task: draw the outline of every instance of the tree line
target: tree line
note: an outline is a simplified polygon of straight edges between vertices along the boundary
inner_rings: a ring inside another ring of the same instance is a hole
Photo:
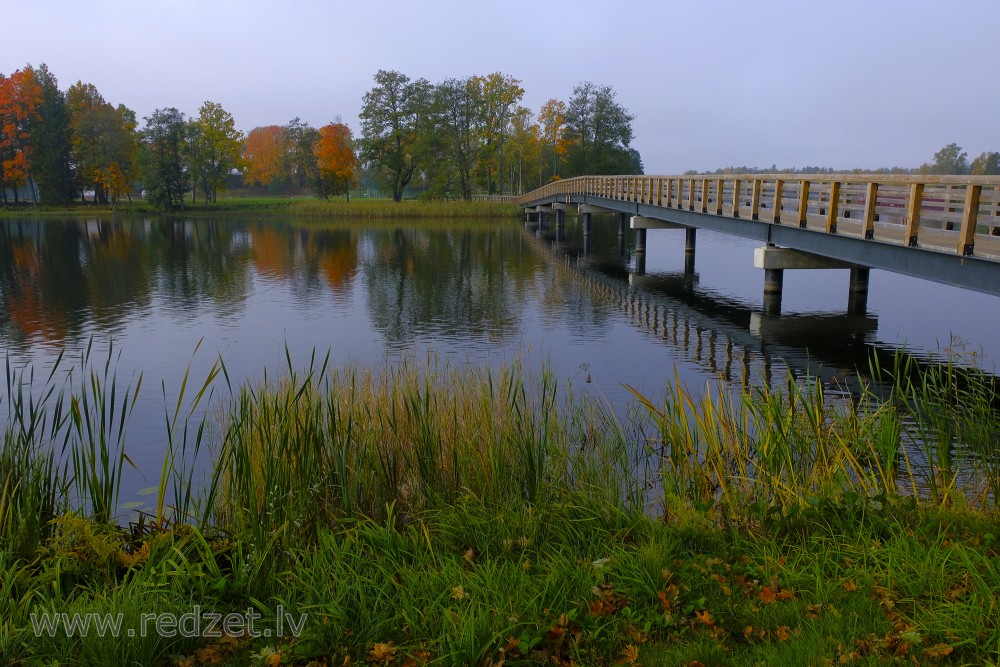
[[[929,175],[1000,175],[1000,152],[983,152],[970,162],[968,158],[968,153],[955,143],[950,143],[935,153],[931,161],[926,162],[915,168],[898,167],[870,169],[853,168],[846,173],[868,174]],[[844,171],[826,167],[808,166],[797,168],[781,168],[774,165],[768,168],[749,167],[745,166],[720,168],[712,172],[703,172],[713,174],[768,174],[773,173],[820,174],[845,173]],[[689,169],[684,175],[693,175],[704,173]]]
[[[642,160],[632,145],[634,116],[618,101],[612,87],[582,81],[567,102],[550,98],[536,114],[521,104],[524,93],[520,80],[500,72],[434,83],[381,69],[361,101],[361,134],[357,139],[340,119],[318,129],[296,118],[285,124],[256,127],[245,136],[236,127],[235,118],[218,103],[207,100],[193,117],[171,107],[156,109],[139,124],[134,110],[107,102],[92,84],[79,82],[62,91],[48,66],[26,67],[0,79],[0,201],[64,204],[91,196],[95,202],[113,205],[139,192],[155,205],[169,209],[183,206],[187,193],[215,202],[219,191],[232,186],[255,188],[276,194],[310,191],[325,198],[345,193],[362,182],[386,190],[397,202],[408,192],[420,191],[426,197],[470,199],[474,193],[511,194],[533,189],[547,182],[583,174],[642,174]]]

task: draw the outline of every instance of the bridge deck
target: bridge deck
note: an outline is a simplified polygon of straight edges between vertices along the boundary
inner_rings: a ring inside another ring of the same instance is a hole
[[[556,202],[586,204],[698,228],[709,228],[863,265],[886,269],[1000,296],[1000,176],[916,176],[829,174],[808,175],[794,174],[741,175],[717,176],[589,176],[559,181],[518,198],[521,206],[545,206]]]

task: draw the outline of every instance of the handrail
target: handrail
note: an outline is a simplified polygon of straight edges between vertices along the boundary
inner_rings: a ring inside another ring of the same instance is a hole
[[[1000,239],[995,245],[992,237],[1000,237],[1000,176],[949,176],[839,173],[803,174],[700,174],[673,176],[583,176],[554,182],[517,198],[520,206],[561,198],[592,197],[798,227],[937,250],[944,244],[963,256],[974,256],[977,238],[1000,250]],[[925,233],[935,242],[926,245],[921,239]],[[1000,259],[991,249],[990,258]]]

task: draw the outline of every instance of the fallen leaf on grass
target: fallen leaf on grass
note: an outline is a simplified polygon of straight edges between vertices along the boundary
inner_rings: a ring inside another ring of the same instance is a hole
[[[396,648],[390,643],[376,643],[366,656],[368,660],[378,663],[388,663],[394,659],[396,652]]]
[[[954,650],[953,646],[946,644],[937,644],[922,651],[925,656],[932,659],[950,655]]]
[[[708,626],[712,626],[715,625],[715,621],[711,619],[709,610],[699,611],[695,610],[695,615],[700,622]]]
[[[845,581],[841,584],[845,591],[851,592],[857,590],[857,584],[851,580]]]
[[[768,586],[764,586],[761,590],[757,597],[766,605],[774,602],[776,598],[775,590]]]
[[[621,653],[622,658],[616,661],[615,660],[615,665],[625,666],[626,665],[636,665],[639,655],[639,650],[635,645],[629,644],[623,648]]]

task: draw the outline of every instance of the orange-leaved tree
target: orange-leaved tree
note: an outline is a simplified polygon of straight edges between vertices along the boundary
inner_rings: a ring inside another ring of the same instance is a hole
[[[246,138],[243,153],[243,160],[246,167],[244,175],[247,183],[268,186],[276,181],[280,181],[285,173],[286,151],[286,132],[284,127],[275,125],[253,128]]]
[[[347,124],[336,122],[325,126],[319,129],[320,136],[314,147],[319,177],[316,187],[318,193],[326,199],[331,195],[346,193],[349,201],[349,188],[356,184],[357,157],[354,150],[351,132]]]
[[[0,188],[6,198],[5,189],[8,185],[13,189],[15,202],[18,200],[17,188],[26,184],[29,178],[31,145],[30,140],[31,123],[39,119],[38,107],[42,100],[42,91],[31,68],[16,71],[7,78],[0,73]]]

